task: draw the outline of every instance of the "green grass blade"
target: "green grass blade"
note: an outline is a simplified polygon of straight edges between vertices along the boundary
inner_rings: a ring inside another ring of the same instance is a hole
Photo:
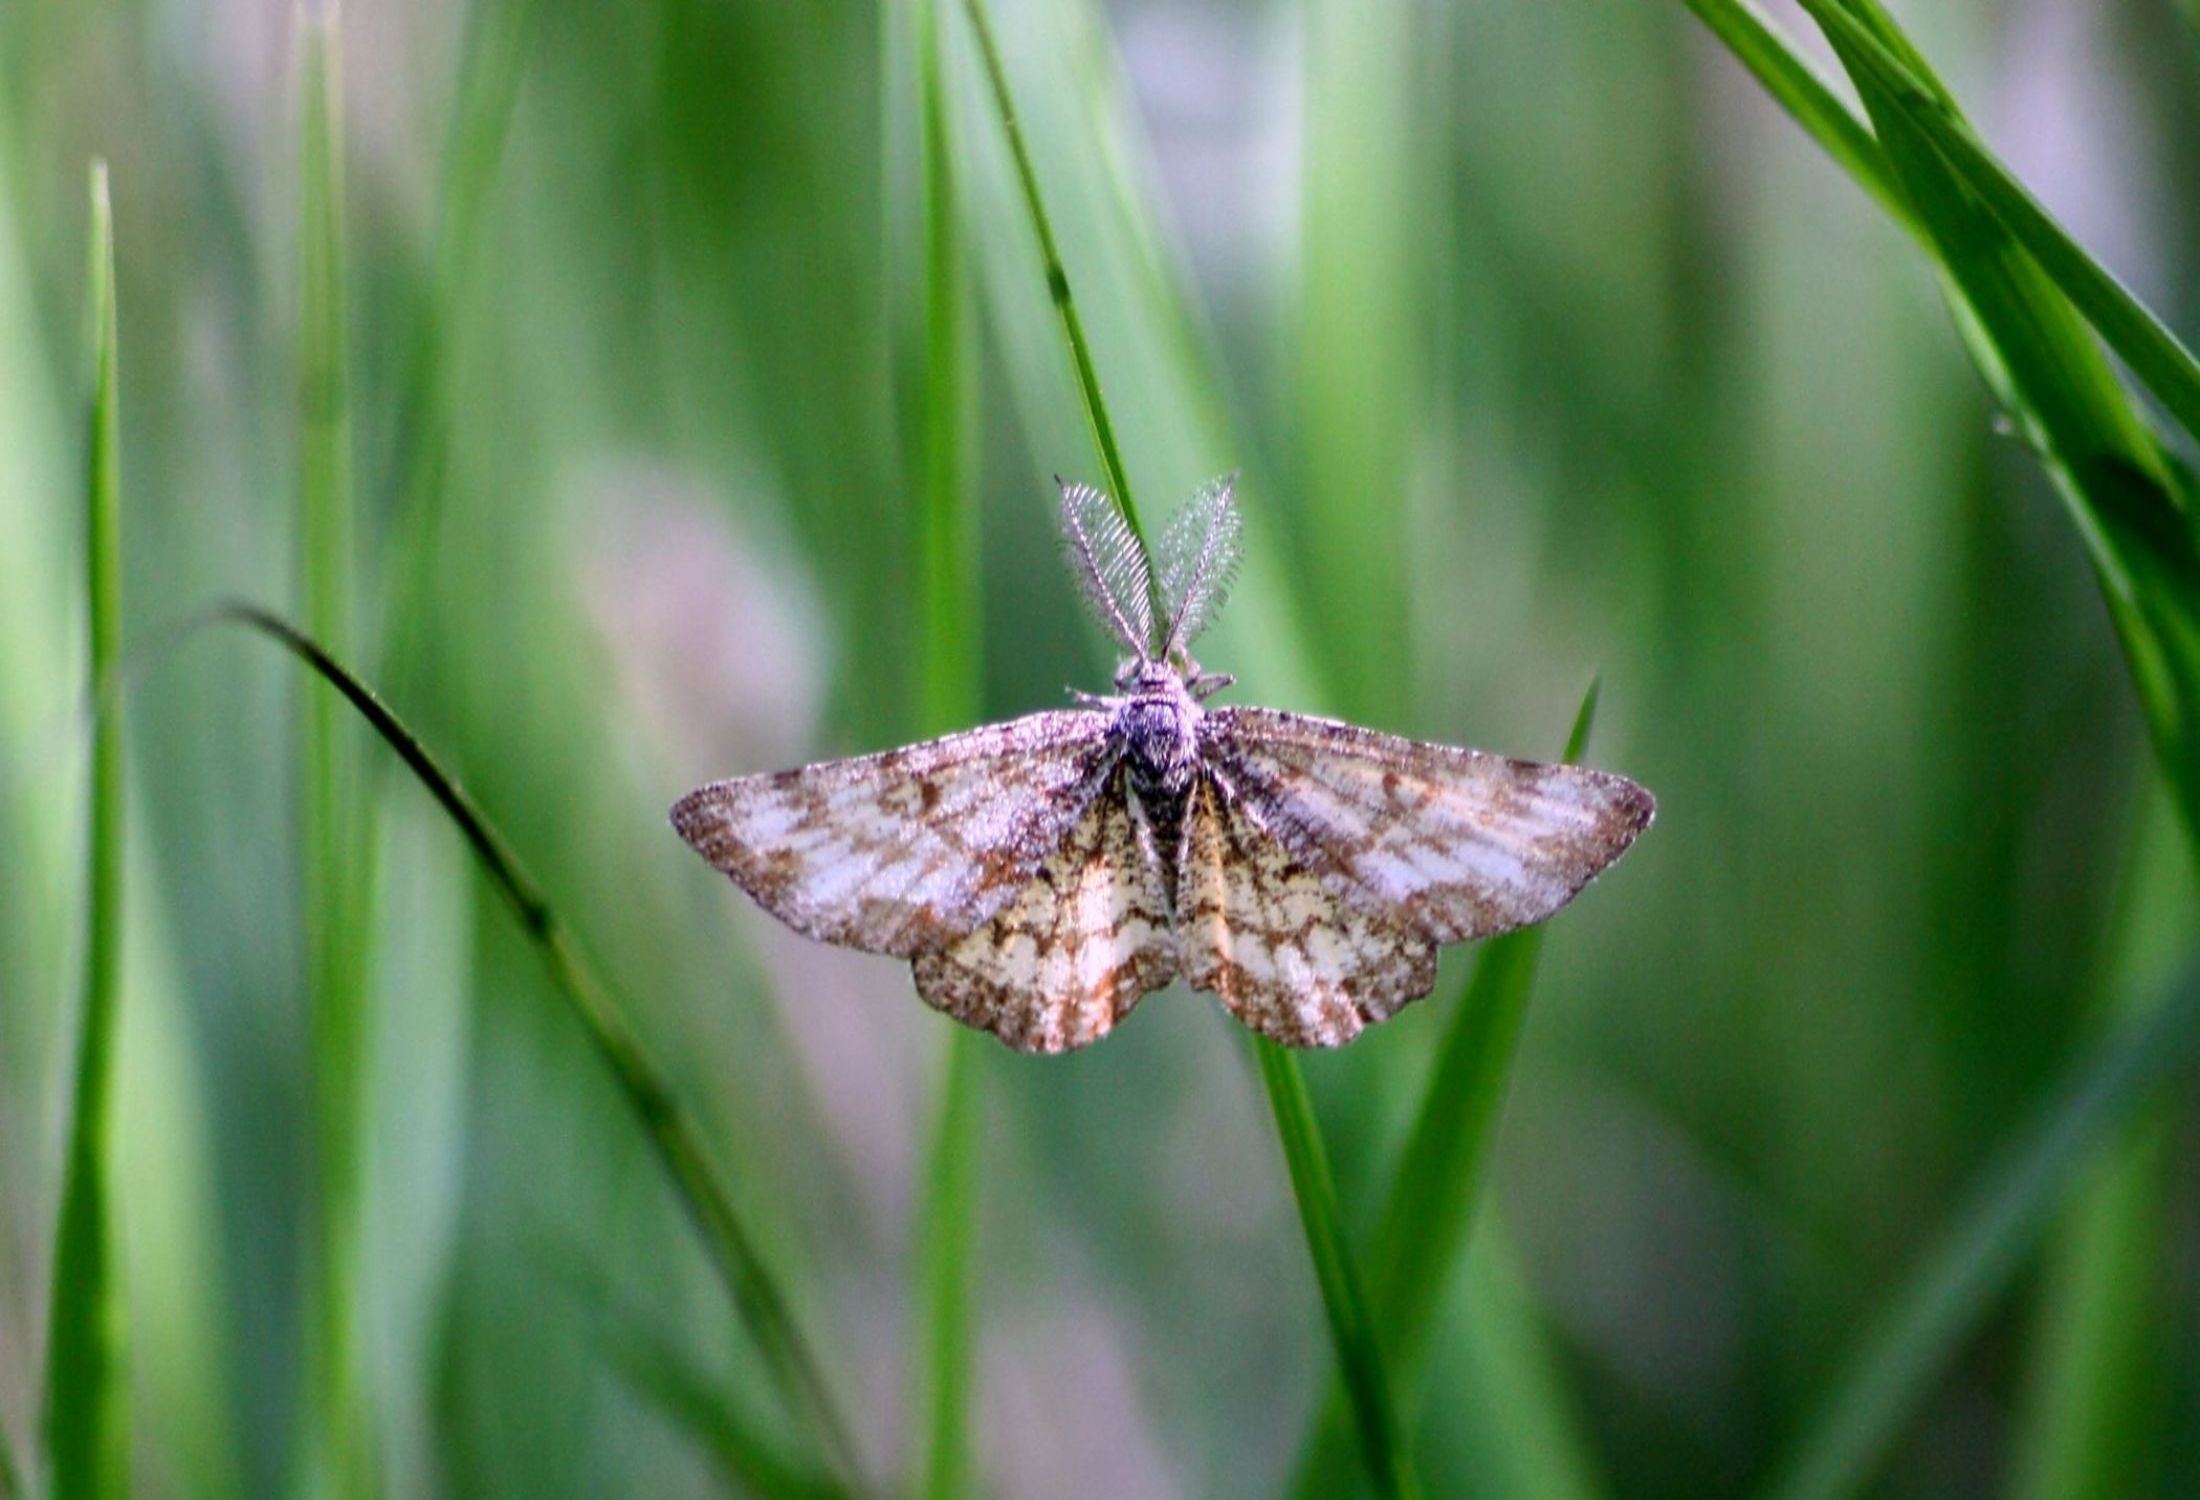
[[[1821,3],[1811,11],[1910,126],[1938,152],[1947,167],[1987,208],[2189,434],[2200,440],[2200,362],[2116,277],[2092,258],[1984,145],[1963,118],[1862,23],[1834,5]]]
[[[341,697],[310,680],[306,685],[301,743],[303,894],[312,1049],[317,1177],[313,1222],[307,1458],[325,1494],[362,1497],[374,1493],[375,1448],[359,1333],[359,1256],[367,1031],[360,869],[361,783]],[[299,313],[297,360],[299,572],[307,632],[336,654],[349,653],[352,643],[352,584],[356,534],[352,488],[343,244],[342,97],[338,7],[332,1],[300,8]]]
[[[926,1171],[927,1197],[921,1253],[924,1328],[923,1443],[920,1494],[942,1500],[972,1492],[971,1397],[977,1340],[970,1306],[983,1117],[984,1037],[958,1026],[946,1039],[939,1114]]]
[[[2162,1490],[2161,1463],[2173,1381],[2165,1258],[2173,1239],[2169,1209],[2174,1164],[2168,1106],[2157,1105],[2098,1161],[2051,1237],[2034,1316],[2025,1397],[2015,1413],[2008,1493],[2024,1500],[2101,1500]],[[2134,1017],[2140,1002],[2160,998],[2162,980],[2185,954],[2200,894],[2175,821],[2156,788],[2143,792],[2111,915],[2098,1024]]]
[[[967,725],[979,707],[978,565],[972,495],[969,288],[954,167],[941,0],[922,0],[916,22],[919,108],[922,120],[924,349],[919,540],[920,715],[928,735]],[[943,1499],[969,1492],[972,1472],[970,1398],[976,1337],[972,1324],[971,1282],[983,1124],[984,1038],[951,1026],[945,1039],[937,1122],[925,1171],[926,1198],[920,1253],[923,1332],[920,1401],[913,1409],[923,1412],[919,1494]]]
[[[0,1500],[18,1500],[23,1493],[22,1486],[11,1443],[6,1434],[5,1425],[0,1423]]]
[[[1255,1046],[1346,1381],[1360,1425],[1369,1468],[1383,1494],[1417,1493],[1356,1269],[1343,1233],[1326,1155],[1295,1057],[1262,1039]],[[976,38],[995,107],[1012,154],[1024,205],[1043,259],[1051,301],[1062,326],[1089,425],[1115,497],[1142,545],[1147,535],[1130,488],[1074,298],[1017,117],[1001,55],[982,0],[965,0],[965,10]]]
[[[1436,1317],[1471,1238],[1474,1210],[1510,1077],[1545,930],[1532,927],[1490,940],[1455,1006],[1364,1260],[1377,1333],[1390,1362],[1402,1404],[1409,1406],[1425,1378]],[[1333,1391],[1299,1471],[1296,1493],[1308,1497],[1337,1493],[1347,1480],[1342,1397]],[[1580,758],[1593,724],[1599,689],[1593,681],[1580,706],[1564,754],[1568,763]]]
[[[1814,62],[1802,54],[1751,0],[1683,0],[1690,10],[1709,28],[1770,95],[1894,220],[1919,234],[1909,206],[1870,130],[1834,91]]]
[[[2155,1091],[2183,1072],[2200,1046],[2200,969],[2180,973],[2164,1001],[2105,1041],[2073,1068],[2065,1084],[1979,1181],[1869,1331],[1813,1423],[1778,1467],[1767,1492],[1780,1500],[1826,1500],[1863,1491],[1905,1422],[1995,1299],[2007,1289],[2086,1166]]]
[[[1394,1404],[1390,1400],[1358,1276],[1345,1241],[1325,1154],[1296,1059],[1263,1040],[1255,1045],[1348,1388],[1360,1423],[1370,1471],[1385,1494],[1410,1494],[1416,1491]],[[965,10],[975,34],[995,107],[1011,150],[1023,199],[1045,266],[1050,298],[1062,325],[1089,423],[1113,492],[1141,543],[1147,535],[1130,488],[1065,268],[1062,263],[983,0],[966,0]]]
[[[1339,1366],[1368,1471],[1379,1495],[1404,1496],[1420,1492],[1382,1356],[1364,1285],[1347,1243],[1328,1161],[1301,1071],[1293,1054],[1262,1037],[1252,1041],[1268,1094],[1338,1357]]]
[[[1426,378],[1428,306],[1422,245],[1435,180],[1415,146],[1424,129],[1414,86],[1415,59],[1427,46],[1426,7],[1399,0],[1312,0],[1304,6],[1304,119],[1299,173],[1301,270],[1295,297],[1296,391],[1291,417],[1305,544],[1307,602],[1326,625],[1308,642],[1323,658],[1338,713],[1379,723],[1396,716],[1413,673],[1407,590],[1397,586],[1410,558],[1406,497],[1414,490],[1415,426]],[[1370,505],[1369,495],[1401,497],[1399,502]]]
[[[1026,210],[1043,259],[1050,299],[1060,322],[1089,423],[1110,490],[1142,547],[1149,543],[1101,390],[1086,335],[1013,101],[999,47],[982,0],[965,0],[965,11],[976,38],[994,104],[1011,151]],[[1165,606],[1157,592],[1153,602],[1157,618],[1166,614]]]
[[[814,1350],[712,1161],[702,1134],[533,877],[468,796],[385,704],[344,666],[283,620],[251,605],[224,605],[216,615],[268,636],[338,690],[414,774],[463,834],[619,1087],[704,1242],[711,1261],[766,1360],[782,1398],[811,1425],[839,1479],[861,1488],[855,1445]]]
[[[2159,1476],[2147,1472],[2165,1417],[2163,1355],[2165,1312],[2160,1290],[2165,1244],[2165,1190],[2175,1166],[2165,1121],[2144,1121],[2091,1171],[2051,1252],[2041,1300],[2045,1356],[2032,1402],[2015,1425],[2009,1493],[2023,1500],[2103,1500],[2159,1491]]]
[[[384,647],[392,681],[401,688],[429,643],[420,635],[435,613],[430,605],[443,511],[443,485],[450,458],[452,345],[462,312],[473,294],[475,270],[488,236],[489,213],[540,8],[538,0],[489,0],[466,7],[455,109],[439,168],[436,239],[427,279],[427,303],[406,349],[392,451],[380,482],[392,517],[391,574],[383,609]]]
[[[115,1073],[122,977],[124,838],[123,720],[117,704],[96,716],[92,734],[85,979],[65,1182],[56,1236],[45,1396],[45,1434],[54,1500],[127,1495],[130,1491],[126,1309],[118,1271],[111,1182],[115,1128]],[[88,297],[92,375],[88,417],[86,477],[86,567],[92,701],[102,702],[120,654],[121,619],[119,427],[113,230],[106,164],[96,161],[91,171]]]

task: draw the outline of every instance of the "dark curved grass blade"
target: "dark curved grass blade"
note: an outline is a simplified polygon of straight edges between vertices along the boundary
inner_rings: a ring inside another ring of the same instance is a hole
[[[337,689],[409,768],[458,827],[543,961],[548,974],[610,1071],[668,1175],[790,1409],[806,1419],[840,1480],[860,1489],[861,1467],[851,1435],[827,1384],[824,1369],[711,1161],[703,1136],[534,879],[463,790],[381,700],[341,664],[279,617],[249,604],[221,605],[213,617],[243,625],[272,639]]]
[[[1906,1420],[1996,1298],[2008,1288],[2085,1166],[2155,1092],[2187,1069],[2200,1051],[2200,967],[2188,967],[2170,984],[2165,1000],[2094,1048],[1979,1181],[1864,1337],[1817,1419],[1778,1467],[1767,1492],[1781,1500],[1826,1500],[1863,1491]]]
[[[122,715],[112,704],[96,718],[92,729],[85,974],[65,1182],[56,1234],[45,1396],[45,1438],[54,1500],[127,1495],[130,1491],[127,1349],[123,1292],[117,1272],[112,1182],[115,1124],[115,1076],[122,974],[125,784]],[[121,612],[118,371],[112,214],[106,165],[102,160],[91,167],[88,302],[92,374],[87,426],[86,543],[90,676],[95,703],[105,696],[120,654]]]
[[[1410,1406],[1426,1374],[1436,1317],[1469,1244],[1477,1200],[1509,1081],[1544,936],[1543,927],[1531,927],[1490,940],[1453,1012],[1364,1260],[1377,1335],[1389,1358],[1401,1406]],[[1337,1494],[1347,1481],[1349,1460],[1342,1393],[1330,1393],[1299,1467],[1295,1493],[1307,1498]],[[1593,726],[1600,685],[1592,681],[1577,711],[1563,758],[1578,761]]]

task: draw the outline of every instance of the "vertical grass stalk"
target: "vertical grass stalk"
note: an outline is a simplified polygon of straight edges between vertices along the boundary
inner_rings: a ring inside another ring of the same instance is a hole
[[[936,735],[967,723],[977,712],[980,693],[976,537],[971,504],[970,331],[968,284],[953,163],[941,0],[921,0],[915,19],[922,140],[924,349],[918,532],[921,731]],[[980,1155],[983,1149],[983,1039],[959,1026],[947,1028],[936,1129],[929,1149],[920,1255],[923,1324],[919,1494],[941,1500],[969,1492],[972,1471],[970,1401],[976,1344],[970,1297]]]
[[[374,1490],[372,1428],[360,1355],[358,1270],[366,1036],[365,953],[357,879],[361,783],[340,697],[324,685],[309,682],[305,694],[300,788],[317,1177],[312,1245],[307,1458],[322,1493],[363,1497]],[[307,631],[334,653],[350,650],[355,524],[352,494],[342,233],[342,134],[338,7],[333,0],[310,0],[300,10],[299,279],[297,370],[299,571]]]
[[[1359,1424],[1369,1468],[1383,1494],[1417,1493],[1357,1271],[1345,1237],[1325,1151],[1295,1056],[1257,1038],[1254,1043],[1340,1362]],[[1125,470],[1077,307],[1014,106],[999,48],[983,0],[965,0],[965,11],[976,38],[995,108],[1012,155],[1018,181],[1044,267],[1050,299],[1062,326],[1088,421],[1113,493],[1133,533],[1144,546],[1148,539]],[[1155,597],[1156,613],[1166,615],[1165,601]]]
[[[1404,1496],[1418,1494],[1404,1434],[1384,1368],[1365,1291],[1347,1243],[1327,1157],[1301,1073],[1291,1053],[1257,1036],[1253,1044],[1267,1089],[1337,1352],[1340,1371],[1357,1427],[1365,1463],[1379,1495]]]
[[[1425,1375],[1438,1316],[1471,1240],[1475,1209],[1506,1093],[1546,930],[1539,925],[1492,939],[1483,948],[1473,977],[1456,1003],[1364,1260],[1377,1337],[1389,1357],[1400,1407],[1411,1410]],[[1312,1445],[1301,1463],[1296,1491],[1302,1498],[1333,1494],[1347,1483],[1349,1457],[1344,1392],[1333,1391],[1317,1424]],[[1564,753],[1568,764],[1579,760],[1593,725],[1599,690],[1593,681],[1579,707]]]
[[[2173,1407],[2172,1327],[2163,1265],[2174,1238],[2168,1206],[2175,1169],[2173,1107],[2158,1106],[2094,1165],[2051,1239],[2037,1299],[2025,1393],[2016,1410],[2007,1493],[2021,1500],[2096,1500],[2163,1489],[2166,1419]],[[2196,890],[2180,832],[2161,792],[2149,785],[2140,798],[2112,909],[2095,1024],[2126,1024],[2139,1004],[2160,995],[2156,979],[2182,959],[2191,941]]]
[[[965,0],[965,10],[975,35],[992,96],[1012,156],[1017,178],[1043,264],[1050,300],[1060,322],[1084,408],[1110,490],[1142,548],[1151,553],[1150,540],[1142,522],[1099,383],[1082,322],[1013,101],[1000,51],[983,0]],[[1153,602],[1156,618],[1165,618],[1167,612],[1156,582]]]
[[[112,217],[106,164],[100,160],[91,168],[88,294],[91,365],[86,475],[86,580],[92,701],[99,706],[92,732],[85,977],[68,1154],[56,1240],[45,1395],[45,1431],[53,1500],[126,1496],[130,1491],[126,1311],[118,1267],[111,1178],[115,1132],[115,1077],[122,975],[124,838],[123,717],[108,691],[119,658],[121,619],[119,441],[115,288]]]
[[[1305,575],[1323,629],[1310,635],[1342,712],[1378,722],[1396,712],[1412,672],[1406,589],[1398,587],[1408,561],[1406,516],[1418,400],[1428,385],[1423,367],[1430,318],[1416,250],[1426,223],[1416,217],[1431,196],[1418,168],[1414,56],[1426,44],[1425,7],[1408,0],[1312,0],[1306,5],[1301,252],[1294,423],[1309,556],[1320,561]],[[1398,503],[1369,505],[1369,494],[1400,497]]]

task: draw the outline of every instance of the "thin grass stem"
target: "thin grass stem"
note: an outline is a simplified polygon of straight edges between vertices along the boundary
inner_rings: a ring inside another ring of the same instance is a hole
[[[920,677],[919,713],[924,733],[938,735],[965,723],[977,712],[980,692],[976,523],[971,496],[971,382],[969,290],[952,148],[942,0],[922,0],[916,15],[919,108],[922,122],[924,343],[918,594]],[[976,1340],[972,1317],[971,1281],[984,1120],[985,1041],[953,1025],[945,1038],[937,1118],[925,1173],[926,1195],[919,1253],[923,1326],[919,1403],[922,1418],[918,1492],[940,1500],[969,1493],[972,1469],[970,1400]]]
[[[1418,1493],[1356,1270],[1342,1227],[1326,1153],[1295,1056],[1258,1039],[1255,1049],[1294,1189],[1336,1349],[1359,1424],[1369,1470],[1385,1495]],[[977,39],[993,100],[1012,154],[1024,202],[1044,264],[1050,298],[1063,327],[1088,421],[1119,506],[1142,547],[1148,541],[1127,477],[1072,292],[1018,119],[999,48],[982,0],[965,0],[965,11]],[[1157,584],[1154,605],[1157,615],[1168,614]]]
[[[976,36],[984,68],[1013,161],[1026,208],[1043,262],[1049,296],[1062,327],[1088,421],[1111,491],[1141,547],[1151,554],[1148,533],[1142,521],[1099,382],[1087,339],[1015,106],[998,45],[983,0],[965,0],[965,11]],[[1164,618],[1168,610],[1153,580],[1155,618]]]
[[[125,1301],[118,1271],[113,1189],[116,1054],[121,1006],[125,841],[124,722],[119,711],[98,716],[92,729],[84,991],[64,1185],[55,1244],[44,1419],[53,1500],[98,1500],[130,1494],[130,1452]],[[88,407],[85,534],[90,679],[96,702],[118,664],[121,638],[121,557],[117,332],[112,215],[107,166],[98,160],[91,166],[88,295],[92,374]]]
[[[980,1154],[983,1146],[983,1037],[958,1027],[946,1038],[938,1118],[926,1171],[927,1197],[921,1267],[925,1326],[923,1459],[919,1492],[931,1500],[947,1500],[971,1493],[973,1473],[970,1409],[977,1341],[971,1306],[972,1259],[975,1246]]]
[[[702,1134],[537,883],[469,797],[386,705],[350,671],[286,621],[254,605],[235,603],[220,606],[212,617],[241,624],[273,640],[336,688],[421,782],[462,833],[612,1075],[665,1170],[772,1374],[782,1398],[810,1424],[838,1478],[860,1491],[861,1468],[851,1434],[825,1377],[824,1369],[714,1165]]]
[[[305,922],[317,1165],[310,1326],[307,1460],[325,1494],[363,1498],[375,1491],[373,1426],[361,1358],[359,1288],[361,1161],[368,1034],[359,831],[364,825],[357,757],[341,699],[332,689],[307,682],[300,744]],[[299,312],[297,357],[299,572],[308,633],[338,654],[351,650],[355,542],[343,254],[342,95],[338,5],[328,2],[300,7]]]
[[[1382,1360],[1365,1290],[1347,1244],[1327,1156],[1302,1075],[1290,1053],[1262,1037],[1252,1041],[1267,1090],[1328,1318],[1342,1378],[1358,1430],[1366,1467],[1379,1495],[1417,1496],[1419,1488]]]
[[[1425,1379],[1438,1313],[1471,1241],[1475,1209],[1510,1079],[1545,931],[1540,925],[1491,939],[1457,1001],[1363,1261],[1377,1334],[1389,1359],[1401,1406],[1410,1410]],[[1332,1494],[1346,1482],[1349,1463],[1345,1392],[1331,1392],[1299,1470],[1296,1492],[1304,1498]],[[1563,756],[1569,764],[1580,759],[1593,725],[1600,687],[1593,681],[1580,704]]]

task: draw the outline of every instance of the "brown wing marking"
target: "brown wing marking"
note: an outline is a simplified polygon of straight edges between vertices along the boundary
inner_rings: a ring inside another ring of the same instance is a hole
[[[1150,991],[1167,985],[1177,966],[1167,907],[1153,862],[1140,848],[1119,769],[1080,821],[1021,892],[989,921],[957,940],[915,956],[912,972],[926,1001],[962,1022],[991,1032],[1019,1051],[1055,1053],[1088,1045],[1105,1035]]]
[[[1377,912],[1343,900],[1255,819],[1255,812],[1210,774],[1193,791],[1185,865],[1180,879],[1178,936],[1183,976],[1190,986],[1212,992],[1244,1023],[1287,1047],[1339,1047],[1431,989],[1435,976],[1435,943]]]
[[[974,930],[1013,900],[1089,810],[1114,764],[1105,714],[1087,709],[1041,713],[874,755],[720,782],[692,792],[673,807],[670,818],[680,835],[773,915],[808,937],[876,952],[908,957]]]

